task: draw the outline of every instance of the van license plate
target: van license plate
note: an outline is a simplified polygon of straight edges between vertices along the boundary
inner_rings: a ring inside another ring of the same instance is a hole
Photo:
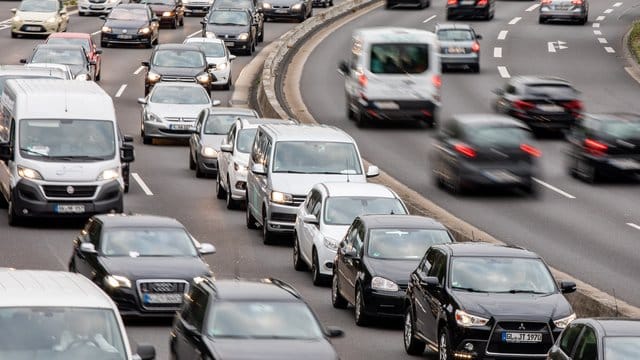
[[[234,45],[234,42],[230,42],[226,41],[224,42],[225,46],[230,47],[234,47],[235,43]]]
[[[379,109],[392,110],[394,110],[399,109],[399,105],[395,102],[391,101],[379,101],[375,102],[375,104]]]
[[[54,208],[54,212],[59,213],[84,213],[85,211],[85,206],[83,205],[56,205]]]
[[[509,343],[538,343],[542,342],[542,333],[515,332],[502,332],[502,341]]]
[[[182,299],[183,295],[179,293],[173,294],[144,294],[143,298],[145,303],[150,304],[178,304],[182,303]]]

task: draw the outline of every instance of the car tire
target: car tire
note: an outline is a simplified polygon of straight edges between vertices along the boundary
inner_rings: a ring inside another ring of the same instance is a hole
[[[202,178],[206,177],[206,174],[202,169],[199,162],[196,161],[196,165],[195,174],[196,178]]]
[[[586,16],[577,23],[580,25],[585,25],[587,23],[588,19],[588,17]]]
[[[260,32],[260,34],[257,38],[258,43],[259,42],[263,42],[264,40],[264,26],[263,26]]]
[[[472,72],[475,73],[479,73],[480,71],[480,65],[478,64],[471,64],[470,67]]]
[[[184,27],[184,22],[185,24],[184,17],[185,16],[181,17],[179,25],[181,26],[179,27]]]
[[[227,83],[223,85],[223,90],[230,90],[232,83],[232,77],[231,73],[229,73],[229,77]]]
[[[438,349],[438,360],[449,360],[454,358],[452,353],[449,332],[446,327],[442,327],[439,332]]]
[[[22,217],[16,212],[15,211],[13,203],[13,200],[10,198],[8,202],[7,209],[7,217],[9,226],[13,227],[21,225],[22,221]]]
[[[526,184],[522,185],[522,190],[527,194],[534,198],[537,197],[538,193],[539,193],[537,184],[533,179],[531,176],[525,183]]]
[[[456,173],[454,179],[449,183],[449,187],[452,193],[458,196],[461,196],[466,194],[466,188],[462,182],[462,181],[461,177],[459,173],[460,172]]]
[[[266,211],[263,211],[263,215],[262,220],[263,220],[262,225],[263,239],[263,243],[264,245],[268,245],[272,244],[275,236],[273,232],[270,231],[267,224]]]
[[[191,170],[195,170],[196,168],[196,163],[193,157],[193,155],[190,148],[189,153],[189,169]]]
[[[320,273],[320,266],[318,257],[317,252],[317,251],[314,247],[312,254],[312,268],[311,268],[313,284],[316,286],[324,286],[327,282],[327,276]]]
[[[144,135],[142,136],[143,140],[143,144],[148,145],[152,145],[153,141],[153,138],[149,136]]]
[[[302,258],[300,250],[299,240],[297,234],[298,233],[294,233],[294,242],[292,254],[293,260],[293,266],[296,271],[303,271],[307,270],[307,266],[303,259]]]
[[[539,17],[538,22],[540,24],[544,24],[548,21],[547,20],[541,17]]]
[[[387,9],[391,9],[393,5],[394,4],[391,4],[388,0],[385,4],[385,8]]]
[[[581,178],[586,182],[590,184],[596,184],[600,179],[600,175],[598,170],[596,166],[587,162],[583,160],[579,164],[579,173]]]
[[[172,29],[176,29],[179,25],[178,17],[176,16],[173,20],[172,24],[171,22],[171,27]]]
[[[238,202],[232,198],[232,195],[231,191],[227,191],[226,194],[225,201],[226,199],[226,208],[230,210],[233,210],[238,208]],[[231,187],[230,182],[230,180],[227,176],[227,187],[229,188]]]
[[[411,307],[408,307],[405,316],[404,330],[403,333],[404,347],[407,354],[416,356],[424,353],[426,347],[426,343],[416,337],[415,330],[415,322],[412,314]]]
[[[247,192],[247,202],[245,215],[246,227],[249,229],[257,229],[256,220],[252,214],[250,208],[248,201],[248,196],[249,194]]]
[[[364,307],[365,309],[363,292],[360,286],[356,287],[355,301],[355,305],[354,303],[355,308],[354,313],[355,321],[356,325],[361,326],[366,326],[369,322],[369,317],[364,313]]]
[[[11,34],[11,38],[17,38],[18,36],[16,33],[12,31]]]
[[[153,42],[152,38],[149,38],[148,42],[146,42],[144,46],[146,47],[144,48],[152,48],[153,46]]]
[[[100,70],[95,76],[95,81],[100,81],[101,79],[101,68]]]
[[[86,16],[87,13],[85,12],[79,11],[78,14],[80,16]]]
[[[216,177],[216,195],[217,199],[225,199],[226,197],[226,190],[223,188],[221,179],[220,178],[220,172],[218,167],[218,171]]]
[[[351,104],[348,96],[347,95],[346,102],[346,113],[347,117],[349,120],[353,120],[355,116],[355,114],[352,108],[351,109]]]
[[[447,10],[446,19],[448,21],[449,21],[453,19],[453,15],[449,12]]]
[[[348,306],[348,301],[340,294],[339,281],[337,271],[333,271],[332,282],[331,298],[333,307],[339,309],[346,309]]]

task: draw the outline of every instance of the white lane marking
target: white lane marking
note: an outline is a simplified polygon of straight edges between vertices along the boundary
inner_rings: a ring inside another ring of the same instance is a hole
[[[596,19],[596,21],[600,22],[601,21],[605,20],[606,17],[604,16],[598,16]]]
[[[611,8],[607,9],[602,13],[606,14],[609,14],[613,12],[613,9]]]
[[[101,33],[101,30],[98,30],[90,34],[93,36],[97,35],[97,34]]]
[[[494,56],[496,58],[502,58],[502,48],[500,47],[494,47],[493,57]]]
[[[607,44],[608,42],[606,38],[605,38],[599,37],[601,38],[598,38],[599,43],[603,44]]]
[[[636,229],[636,230],[640,230],[640,225],[638,225],[634,223],[625,223],[629,226]]]
[[[554,42],[549,42],[547,43],[548,45],[548,52],[553,53],[557,52],[555,47]]]
[[[570,199],[575,199],[576,197],[558,188],[539,179],[534,177],[533,180],[539,184],[553,191],[554,191],[563,196]]]
[[[594,35],[602,35],[602,32],[599,30],[595,30],[593,31]]]
[[[437,17],[437,15],[433,15],[423,21],[423,23],[426,23],[432,20]]]
[[[598,28],[600,27],[600,23],[596,23],[598,22],[592,24],[593,29],[594,28]]]
[[[153,193],[139,175],[140,174],[135,173],[131,173],[131,175],[138,184],[140,186],[147,196],[151,196],[155,195]]]
[[[540,6],[539,2],[538,4],[535,4],[531,6],[525,10],[527,12],[531,12],[538,8]]]
[[[127,84],[123,84],[119,89],[115,95],[116,98],[120,97],[126,88],[127,86]]]
[[[502,78],[510,78],[510,75],[506,67],[504,66],[498,66],[497,68],[499,73]]]
[[[133,74],[136,75],[140,74],[140,72],[142,72],[145,68],[144,66],[140,66],[139,68],[135,70]]]
[[[624,4],[622,2],[618,2],[614,4],[613,3],[613,7],[619,7]]]
[[[195,36],[196,35],[201,34],[202,30],[199,30],[187,36],[187,38],[190,38]]]
[[[514,25],[518,23],[522,18],[520,17],[515,17],[507,24],[512,25]]]
[[[500,40],[505,40],[508,34],[508,30],[503,30],[499,32],[497,39]]]
[[[605,51],[608,53],[615,53],[615,50],[611,47],[604,47]]]

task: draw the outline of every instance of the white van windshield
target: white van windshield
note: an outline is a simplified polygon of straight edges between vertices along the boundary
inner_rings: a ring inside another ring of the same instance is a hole
[[[48,120],[21,120],[19,127],[19,148],[22,157],[35,159],[79,161],[105,160],[115,158],[116,141],[113,122],[104,120],[72,120],[68,119],[60,120],[46,119]]]
[[[304,142],[278,142],[275,149],[275,159],[272,170],[276,173],[305,173],[328,174],[341,174],[350,175],[361,174],[361,166],[358,154],[355,147],[352,143],[330,142],[315,142],[308,141]]]
[[[429,45],[423,44],[389,43],[391,44],[375,44],[371,46],[370,65],[370,72],[378,74],[417,74],[425,72],[429,67]]]
[[[114,312],[110,309],[77,308],[67,307],[12,307],[0,309],[0,330],[8,331],[4,336],[0,336],[0,358],[16,360],[47,359],[51,360],[66,359],[119,360],[126,360],[122,335]]]

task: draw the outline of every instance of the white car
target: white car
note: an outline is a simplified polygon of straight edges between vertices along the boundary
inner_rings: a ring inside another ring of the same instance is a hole
[[[11,21],[11,37],[14,38],[20,35],[48,35],[55,32],[62,32],[67,30],[69,19],[69,15],[63,1],[55,0],[23,0],[18,8],[10,9],[14,15]]]
[[[408,214],[408,210],[402,200],[390,189],[383,185],[371,183],[339,182],[327,182],[314,185],[303,204],[299,208],[296,218],[294,230],[293,265],[296,270],[302,271],[310,267],[314,285],[321,285],[326,283],[330,280],[333,273],[333,263],[339,243],[345,235],[349,227],[357,216],[371,214]]]
[[[223,40],[210,38],[191,37],[184,40],[183,44],[188,44],[199,45],[205,53],[207,63],[215,66],[209,71],[214,75],[217,80],[212,84],[215,86],[220,86],[225,90],[230,89],[232,82],[231,63],[237,56],[230,54]]]
[[[79,0],[77,3],[79,16],[84,16],[88,14],[109,14],[113,8],[114,8],[122,2],[121,0],[95,0],[91,1],[87,0]]]

